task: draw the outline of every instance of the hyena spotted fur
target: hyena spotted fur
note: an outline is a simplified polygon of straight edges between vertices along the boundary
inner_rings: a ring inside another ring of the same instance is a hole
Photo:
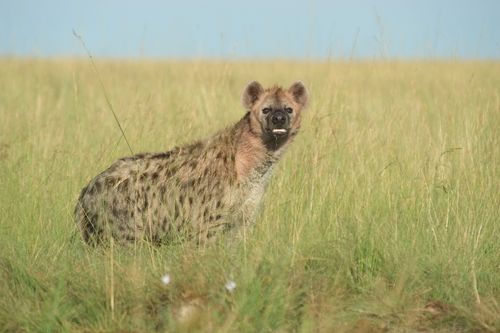
[[[252,82],[245,88],[242,98],[243,106],[249,111],[236,124],[219,132],[210,138],[162,153],[146,153],[120,159],[92,180],[81,192],[74,212],[76,222],[86,242],[96,244],[110,237],[124,243],[145,239],[157,243],[167,242],[181,237],[203,242],[221,232],[251,224],[255,218],[273,167],[299,131],[302,111],[306,106],[308,99],[307,90],[301,82],[294,83],[287,90],[277,86],[265,90],[258,82]]]

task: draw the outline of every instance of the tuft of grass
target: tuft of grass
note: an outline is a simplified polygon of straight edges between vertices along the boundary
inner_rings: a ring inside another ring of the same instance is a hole
[[[0,331],[137,332],[153,331],[182,332],[477,332],[500,331],[500,209],[500,136],[500,66],[499,62],[330,62],[105,61],[97,63],[104,87],[134,151],[160,151],[203,137],[238,120],[244,114],[238,98],[244,85],[255,78],[265,85],[290,83],[301,78],[313,95],[301,132],[275,171],[257,224],[247,232],[244,241],[224,238],[201,249],[191,244],[155,246],[89,248],[83,244],[72,220],[72,211],[81,187],[118,157],[130,154],[92,68],[87,61],[0,59]],[[229,279],[237,284],[231,292],[224,287]],[[160,280],[166,273],[172,278],[167,285]]]

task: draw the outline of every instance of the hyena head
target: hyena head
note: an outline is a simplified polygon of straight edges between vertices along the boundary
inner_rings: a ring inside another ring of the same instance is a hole
[[[301,82],[295,82],[286,90],[280,87],[276,87],[264,89],[260,83],[254,81],[249,84],[243,92],[242,101],[245,108],[250,111],[250,122],[251,130],[256,134],[262,137],[264,141],[277,149],[284,143],[297,134],[300,127],[301,117],[302,110],[306,107],[308,100],[308,95],[307,90]]]

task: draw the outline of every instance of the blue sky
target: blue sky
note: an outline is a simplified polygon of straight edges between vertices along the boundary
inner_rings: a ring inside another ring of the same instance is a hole
[[[172,1],[88,0],[84,1],[40,0],[0,0],[0,55],[43,56],[83,56],[86,52],[73,34],[73,29],[82,36],[91,52],[97,57],[212,58],[412,58],[442,58],[451,57],[471,59],[480,58],[500,59],[500,0],[451,1],[439,0],[323,1],[270,1],[229,1],[225,0],[201,1],[190,0]]]

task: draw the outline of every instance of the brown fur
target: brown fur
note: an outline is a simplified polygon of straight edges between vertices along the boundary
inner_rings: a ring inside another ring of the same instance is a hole
[[[216,134],[211,138],[165,152],[153,154],[139,154],[119,160],[97,176],[82,190],[75,209],[75,220],[86,242],[95,243],[111,237],[122,242],[133,241],[145,238],[155,242],[164,242],[179,238],[193,238],[203,241],[225,230],[252,223],[254,219],[273,167],[299,130],[301,113],[307,102],[307,93],[302,83],[295,83],[287,91],[277,86],[266,90],[256,82],[252,82],[245,90],[242,99],[243,104],[248,111],[246,115],[234,125]],[[279,137],[267,127],[273,126],[269,117],[275,112],[283,114],[286,108],[292,108],[294,113],[288,112],[287,134]],[[263,114],[263,108],[274,108],[270,115]]]

